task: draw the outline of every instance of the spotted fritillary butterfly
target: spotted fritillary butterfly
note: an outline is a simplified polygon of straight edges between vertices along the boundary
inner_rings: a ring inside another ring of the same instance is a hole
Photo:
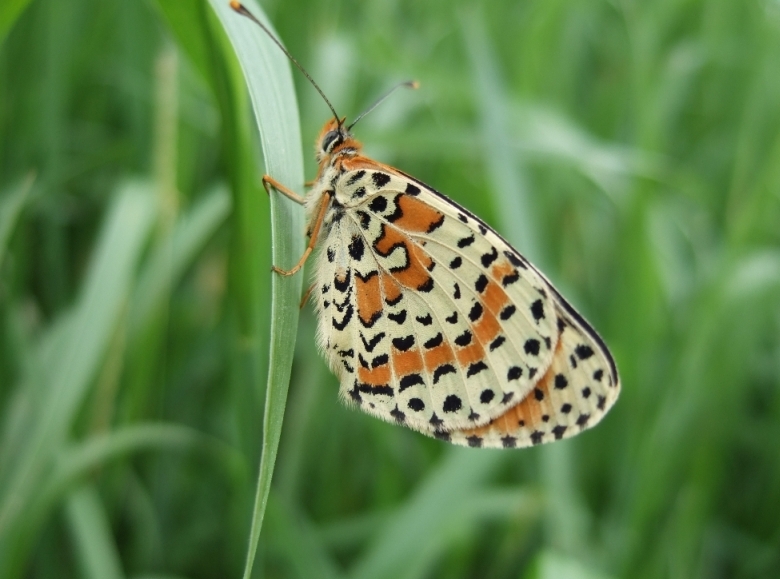
[[[476,447],[515,448],[568,438],[597,423],[617,400],[620,386],[616,364],[602,339],[540,271],[479,218],[434,189],[402,171],[361,155],[361,146],[345,124],[325,98],[335,116],[325,124],[317,140],[318,175],[307,195],[302,198],[267,175],[262,182],[306,207],[310,242],[303,257],[291,271],[275,270],[282,275],[296,274],[316,246],[318,250],[314,292],[319,320],[317,341],[332,371],[339,377],[341,399],[376,417],[455,444]],[[303,70],[268,30],[235,0],[230,6],[257,22],[298,66]]]

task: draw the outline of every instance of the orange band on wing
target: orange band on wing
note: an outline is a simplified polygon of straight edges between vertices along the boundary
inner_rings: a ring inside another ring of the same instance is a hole
[[[358,377],[359,381],[371,386],[385,386],[391,381],[391,372],[388,364],[384,364],[370,370],[361,366],[358,369]]]
[[[356,276],[356,293],[358,314],[364,323],[369,323],[376,314],[382,310],[382,306],[379,275],[374,274],[364,281],[361,277]]]
[[[501,311],[510,301],[509,297],[503,289],[497,283],[490,281],[485,288],[482,300],[485,307],[490,311],[497,313]]]
[[[488,344],[497,337],[501,329],[501,328],[494,314],[490,310],[485,309],[478,322],[473,326],[475,335],[480,343],[484,344]]]
[[[391,275],[381,274],[381,281],[382,290],[386,302],[392,304],[396,303],[402,294],[402,289],[397,282],[396,283]]]
[[[417,233],[428,233],[436,224],[441,222],[444,218],[443,214],[425,203],[409,195],[402,195],[398,197],[397,203],[402,215],[394,221],[394,225],[406,231]]]
[[[423,369],[423,359],[418,349],[414,348],[404,352],[394,349],[391,358],[392,363],[395,374],[400,378],[411,374],[420,373]]]
[[[452,349],[446,341],[433,348],[424,352],[425,365],[429,371],[432,371],[443,364],[452,363],[455,359]]]

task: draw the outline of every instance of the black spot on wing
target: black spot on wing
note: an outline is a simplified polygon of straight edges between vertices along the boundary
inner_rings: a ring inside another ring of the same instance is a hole
[[[370,203],[368,208],[377,213],[381,213],[385,211],[387,207],[387,201],[385,197],[380,195],[375,197]]]
[[[417,287],[418,291],[426,293],[432,291],[434,284],[433,278],[429,276],[428,279]]]
[[[367,212],[361,210],[357,210],[356,215],[358,216],[360,225],[363,230],[367,230],[369,227],[371,222],[371,218]]]
[[[346,184],[349,186],[349,185],[353,185],[356,183],[365,176],[365,170],[359,170],[357,171],[351,175]]]
[[[462,408],[462,401],[457,395],[451,394],[445,398],[443,406],[443,412],[448,413],[456,412]]]
[[[516,282],[520,279],[520,275],[515,269],[512,273],[508,274],[503,277],[502,282],[502,286],[506,287]]]
[[[500,335],[492,341],[489,346],[490,351],[493,351],[499,347],[505,342],[505,337],[502,335]]]
[[[373,182],[378,189],[386,185],[391,180],[390,176],[385,173],[379,172],[374,172],[371,177]]]
[[[334,278],[334,286],[339,292],[343,293],[349,288],[351,280],[351,270],[347,268],[345,275],[343,279],[339,279],[338,273]]]
[[[433,321],[431,315],[429,314],[424,315],[426,316],[416,316],[416,321],[425,326],[427,326],[431,325]]]
[[[391,416],[399,423],[403,423],[405,420],[405,414],[401,411],[398,408],[396,404],[396,407],[390,413]]]
[[[346,311],[341,321],[338,321],[334,316],[332,319],[332,324],[335,329],[339,331],[343,331],[349,323],[353,314],[353,308],[351,304],[346,308]]]
[[[385,365],[389,362],[389,358],[387,354],[381,354],[381,355],[374,357],[371,363],[371,367],[374,368]]]
[[[594,352],[590,346],[584,344],[580,344],[575,348],[575,352],[577,356],[580,360],[584,360],[589,358],[594,355]]]
[[[380,332],[368,341],[367,342],[365,338],[361,332],[360,334],[361,340],[364,346],[365,350],[369,353],[373,351],[376,346],[385,336],[385,332]]]
[[[363,239],[361,235],[353,235],[350,243],[348,249],[350,255],[354,260],[358,261],[362,259],[364,252],[365,247]]]
[[[488,370],[488,366],[482,361],[478,361],[469,365],[467,372],[467,377],[470,377],[479,373],[484,370]]]
[[[442,214],[439,219],[431,223],[428,228],[427,231],[428,235],[434,231],[443,225],[445,218],[446,217]]]
[[[475,239],[474,235],[472,234],[469,236],[458,240],[457,245],[460,248],[464,248],[474,243]]]
[[[531,312],[534,318],[537,322],[545,317],[543,301],[541,299],[537,299],[531,306]],[[561,331],[559,328],[559,332]]]
[[[407,194],[415,196],[419,195],[420,191],[420,189],[411,183],[407,183],[407,185],[405,191]]]
[[[451,373],[456,373],[456,370],[454,366],[450,364],[443,364],[434,369],[433,380],[434,384],[437,384],[440,378],[445,375]]]
[[[402,377],[399,382],[400,386],[399,391],[403,391],[408,388],[417,385],[424,385],[423,378],[419,375],[421,374],[413,373]]]
[[[393,346],[400,351],[406,351],[410,349],[415,343],[415,339],[413,335],[408,335],[410,336],[393,338],[392,341]]]
[[[475,283],[475,287],[476,291],[480,293],[484,292],[484,291],[488,284],[488,279],[484,274],[480,274],[480,275]]]
[[[540,349],[540,343],[537,339],[531,338],[525,341],[524,348],[525,352],[534,356],[538,356]]]
[[[459,268],[462,264],[462,259],[460,256],[456,256],[456,257],[452,259],[449,265],[450,269],[455,269]]]
[[[419,398],[412,398],[408,401],[407,406],[408,408],[416,412],[419,412],[425,409],[425,405],[423,401]]]
[[[402,310],[397,313],[388,313],[388,318],[393,321],[400,325],[404,323],[406,319],[407,314],[407,310]]]
[[[455,343],[459,346],[464,347],[471,343],[472,339],[472,332],[467,329],[460,335],[455,338]]]
[[[424,343],[424,347],[427,349],[431,349],[441,345],[443,341],[443,337],[441,333],[436,333],[438,334]]]
[[[513,252],[509,250],[505,250],[504,254],[507,258],[514,266],[521,267],[527,269],[526,264]]]
[[[491,247],[491,251],[481,256],[481,260],[483,267],[488,268],[498,257],[498,253],[496,247]]]
[[[376,385],[365,384],[361,383],[358,386],[359,391],[367,394],[378,395],[393,396],[393,390],[390,386],[386,385],[374,386]]]

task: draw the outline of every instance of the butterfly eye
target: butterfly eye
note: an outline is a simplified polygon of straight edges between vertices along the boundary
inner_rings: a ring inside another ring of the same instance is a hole
[[[324,137],[322,141],[322,150],[325,152],[330,152],[334,146],[342,141],[342,134],[338,131],[334,130],[328,132]]]

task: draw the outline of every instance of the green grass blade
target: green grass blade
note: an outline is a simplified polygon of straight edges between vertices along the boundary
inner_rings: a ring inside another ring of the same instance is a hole
[[[120,579],[124,577],[118,550],[113,538],[108,518],[96,489],[89,484],[72,493],[67,502],[66,511],[75,544],[75,551],[82,570],[81,576],[87,579]]]
[[[289,65],[285,57],[260,28],[231,10],[225,0],[212,0],[211,4],[221,20],[234,47],[249,87],[250,95],[260,131],[260,138],[267,172],[281,182],[298,190],[303,183],[303,167],[297,106]],[[289,277],[273,276],[272,286],[269,370],[263,427],[262,453],[244,577],[250,578],[269,492],[280,437],[296,337],[302,276]],[[290,201],[274,194],[271,198],[272,239],[272,256],[274,264],[290,268],[303,252],[303,212]],[[248,2],[248,7],[258,18],[265,19],[255,2]]]
[[[373,579],[397,577],[411,565],[424,567],[444,550],[457,532],[468,525],[470,512],[456,507],[469,502],[504,459],[504,455],[497,452],[477,452],[452,447],[445,454],[438,466],[434,468],[406,503],[397,510],[351,570],[349,577],[356,579]]]
[[[25,526],[24,513],[31,499],[43,483],[43,475],[51,465],[52,458],[63,441],[96,373],[123,311],[134,271],[156,214],[153,196],[149,187],[143,184],[130,184],[121,189],[107,217],[88,273],[76,304],[42,339],[38,353],[37,373],[24,379],[20,388],[32,388],[27,392],[17,391],[29,396],[29,419],[23,438],[11,430],[12,441],[19,445],[4,450],[4,472],[0,473],[0,544],[6,537],[19,535],[19,526]],[[0,568],[14,562],[0,555]],[[0,553],[9,556],[18,563],[16,556],[9,553]]]
[[[31,0],[5,0],[0,6],[0,44],[4,40],[7,34],[29,3]]]
[[[158,242],[144,269],[139,275],[137,288],[133,293],[134,299],[130,308],[131,336],[145,326],[169,297],[172,284],[177,282],[199,254],[204,245],[224,222],[231,210],[231,199],[224,187],[219,187],[206,195],[184,214],[180,215],[172,231],[163,239]]]
[[[2,266],[4,258],[11,235],[22,211],[28,199],[28,195],[31,189],[33,183],[34,177],[30,176],[21,183],[17,185],[9,192],[3,193],[0,197],[0,266]]]

